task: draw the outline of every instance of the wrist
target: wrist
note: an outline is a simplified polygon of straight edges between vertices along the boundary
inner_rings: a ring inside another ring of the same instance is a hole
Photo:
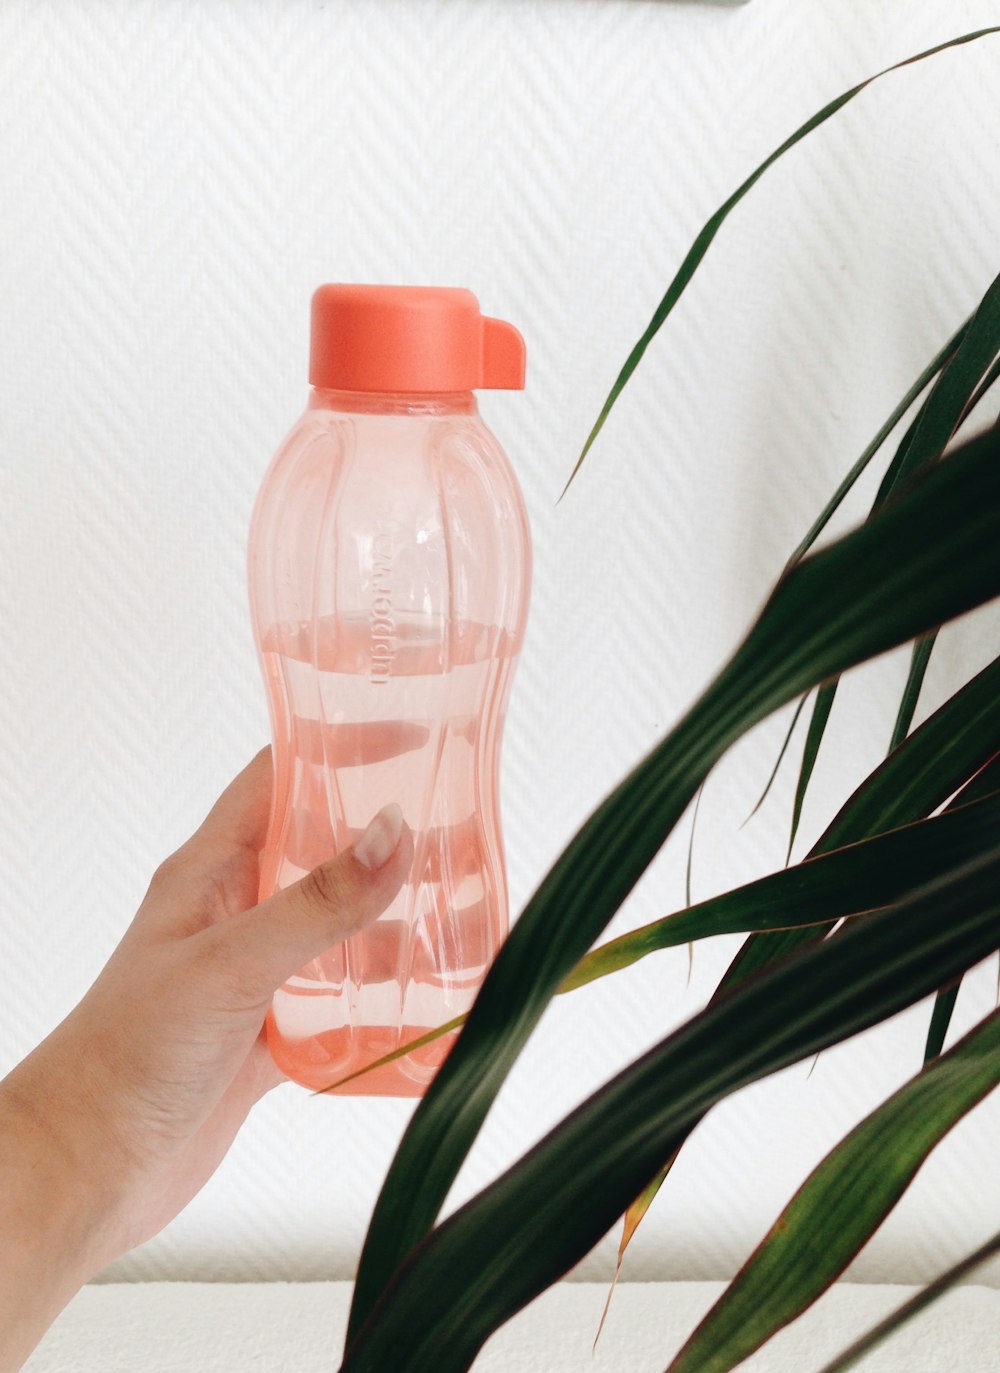
[[[5,1279],[0,1296],[0,1373],[17,1368],[65,1304],[114,1255],[112,1209],[92,1167],[86,1162],[90,1145],[84,1120],[76,1131],[71,1102],[62,1103],[56,1088],[33,1063],[34,1054],[0,1084],[0,1244],[3,1248]]]
[[[53,1144],[46,1129],[20,1091],[18,1082],[7,1080],[0,1084],[0,1243],[3,1247],[5,1280],[0,1291],[0,1371],[18,1369],[57,1314],[89,1277],[81,1254],[86,1249],[89,1225],[80,1197],[62,1160],[53,1154]]]

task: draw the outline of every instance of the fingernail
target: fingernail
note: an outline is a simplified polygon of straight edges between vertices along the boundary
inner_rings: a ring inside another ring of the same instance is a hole
[[[354,854],[358,861],[372,872],[376,871],[386,863],[396,848],[400,837],[403,821],[403,814],[399,805],[393,802],[381,809],[371,821],[354,846]]]

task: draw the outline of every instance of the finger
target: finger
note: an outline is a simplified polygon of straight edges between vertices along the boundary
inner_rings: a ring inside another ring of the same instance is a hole
[[[256,854],[264,847],[271,802],[273,779],[271,749],[269,745],[259,751],[251,761],[225,789],[193,837],[192,844],[200,846],[200,841],[208,840],[213,848],[228,846],[247,849]]]
[[[266,999],[292,975],[346,937],[377,918],[393,902],[413,863],[413,836],[395,802],[378,812],[356,844],[258,905],[228,919],[199,936],[213,941],[220,967],[235,975],[227,980],[238,985],[248,1000]]]
[[[226,788],[196,832],[158,868],[131,928],[146,933],[153,931],[186,938],[223,917],[256,904],[259,878],[258,856],[265,843],[271,802],[272,785],[271,746],[263,748]]]

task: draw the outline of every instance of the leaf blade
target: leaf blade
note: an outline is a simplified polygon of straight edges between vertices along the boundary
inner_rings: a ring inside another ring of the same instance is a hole
[[[632,965],[651,954],[702,939],[772,928],[797,928],[845,918],[893,903],[919,885],[972,856],[983,838],[1000,828],[1000,791],[990,793],[945,813],[804,861],[793,869],[784,869],[668,915],[612,940],[587,954],[565,978],[555,994],[565,994]],[[314,1095],[320,1095],[397,1060],[462,1026],[465,1015],[451,1020],[383,1056]]]
[[[960,979],[950,986],[939,989],[936,995],[925,1049],[924,1060],[925,1064],[929,1063],[941,1054],[948,1029],[956,1002],[960,986]]]
[[[919,639],[914,643],[908,675],[889,746],[890,753],[901,743],[909,731],[930,657],[936,640],[936,632]]]
[[[706,1008],[595,1093],[513,1167],[429,1234],[399,1269],[348,1350],[341,1373],[375,1373],[391,1365],[396,1373],[414,1373],[432,1366],[438,1373],[462,1373],[490,1333],[580,1259],[656,1172],[675,1139],[731,1092],[874,1024],[926,995],[939,980],[979,961],[1000,944],[1000,846],[994,846],[977,861],[926,888],[896,908],[855,924],[841,939],[806,949]]]
[[[788,560],[789,567],[798,562],[813,545],[856,482],[910,407],[951,358],[967,333],[972,317],[970,316],[935,356],[900,401],[845,477]]]
[[[795,795],[786,862],[790,860],[798,828],[805,796],[835,697],[839,678],[821,684],[815,700],[805,743]]]
[[[747,728],[815,683],[1000,593],[1000,434],[991,432],[966,444],[871,521],[802,562],[780,580],[746,639],[688,715],[606,798],[579,830],[527,905],[489,971],[461,1035],[411,1119],[380,1195],[362,1254],[349,1330],[351,1339],[364,1323],[398,1263],[429,1229],[499,1087],[552,995],[633,887],[717,759]]]
[[[772,1228],[670,1364],[666,1373],[727,1373],[798,1316],[833,1284],[897,1203],[930,1153],[952,1128],[1000,1082],[1000,1013],[995,1012],[954,1048],[903,1086],[852,1130],[816,1167],[782,1212]]]
[[[950,868],[970,860],[993,834],[1000,832],[1000,794],[991,794],[983,799],[807,859],[792,868],[782,869],[621,935],[589,953],[565,979],[559,993],[565,993],[631,965],[656,952],[701,939],[741,933],[747,930],[813,928],[889,906]]]
[[[876,73],[829,102],[802,125],[760,164],[709,219],[700,231],[655,311],[649,324],[634,346],[613,385],[559,498],[563,498],[604,424],[615,402],[636,369],[650,343],[677,303],[694,273],[730,212],[773,164],[810,133],[823,124],[869,85],[887,75],[952,48],[967,44],[1000,32],[1000,26],[991,26],[962,35],[921,52]]]
[[[869,1352],[907,1321],[920,1312],[1000,1250],[1000,1231],[978,1249],[942,1274],[920,1292],[916,1294],[823,1367],[819,1373],[845,1373],[865,1354]]]

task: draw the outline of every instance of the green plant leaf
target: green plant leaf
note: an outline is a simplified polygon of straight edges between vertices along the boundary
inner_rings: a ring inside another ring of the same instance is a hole
[[[836,1280],[897,1203],[932,1150],[955,1124],[1000,1082],[1000,1013],[992,1014],[948,1053],[917,1075],[867,1117],[826,1156],[790,1201],[767,1235],[671,1363],[666,1373],[728,1373],[814,1302]]]
[[[863,843],[866,837],[893,830],[929,814],[960,786],[966,785],[952,804],[967,804],[1000,788],[1000,759],[992,755],[1000,746],[1000,657],[951,697],[861,784],[804,861],[789,872],[805,871],[807,864],[840,847]],[[762,927],[746,942],[717,989],[716,995],[803,944],[824,937],[833,927],[832,921],[796,929],[789,920],[783,931],[768,938]],[[681,1140],[655,1178],[625,1212],[617,1267],[637,1228],[670,1171],[683,1144]],[[943,1039],[948,1020],[937,1026]],[[605,958],[603,948],[587,957]]]
[[[850,797],[805,861],[911,822],[931,813],[959,788],[963,788],[953,804],[966,804],[1000,789],[1000,725],[1000,662],[997,658],[943,704],[870,775]],[[824,938],[833,926],[825,923],[751,935],[726,973],[715,995],[724,994],[728,988],[806,943]],[[679,1150],[679,1144],[657,1178],[656,1187],[662,1185]],[[638,1222],[631,1206],[626,1213],[624,1229],[633,1234]],[[641,1213],[648,1209],[651,1186]]]
[[[906,481],[930,463],[938,461],[969,410],[974,395],[1000,349],[1000,275],[991,284],[974,313],[903,438],[883,478],[871,509],[874,515]],[[836,679],[823,685],[815,703],[797,785],[789,846],[790,856],[802,807],[837,686]],[[893,748],[909,727],[935,637],[932,633],[917,643],[893,734]]]
[[[967,413],[980,385],[1000,351],[1000,275],[986,291],[954,353],[946,363],[884,476],[874,503],[874,509],[880,508],[905,481],[927,464],[939,459]]]
[[[588,954],[564,980],[559,993],[568,992],[631,965],[657,951],[716,936],[755,931],[823,926],[827,930],[834,922],[888,906],[949,869],[971,860],[1000,830],[1000,792],[971,803],[801,862],[655,921],[608,942]]]
[[[820,685],[815,701],[805,743],[795,795],[786,862],[790,861],[805,796],[813,771],[819,748],[832,707],[839,679],[835,678]]]
[[[808,699],[809,693],[805,693],[798,701],[769,779],[755,805],[740,827],[741,829],[753,818],[763,805],[772,787],[790,743],[799,719]]]
[[[1000,435],[993,431],[962,446],[871,521],[803,561],[781,578],[743,643],[688,714],[592,813],[542,882],[492,964],[461,1035],[411,1118],[376,1205],[361,1259],[349,1328],[350,1340],[365,1322],[397,1265],[430,1228],[508,1070],[558,987],[617,910],[674,826],[714,763],[745,730],[811,686],[976,606],[1000,591]],[[654,1165],[641,1178],[644,1186],[657,1170]]]
[[[439,1226],[408,1256],[349,1345],[341,1373],[423,1373],[459,1373],[469,1367],[488,1335],[576,1263],[599,1240],[628,1201],[645,1187],[676,1140],[717,1102],[742,1087],[871,1026],[926,995],[942,980],[980,961],[1000,945],[1000,846],[994,846],[974,863],[947,875],[897,906],[853,924],[839,939],[806,949],[715,1002],[595,1093],[508,1171]]]
[[[962,422],[971,414],[1000,377],[1000,358],[998,358],[990,368],[970,402],[962,418]]]
[[[1000,788],[1000,752],[992,752],[986,755],[982,764],[965,780],[949,803],[949,807],[958,807],[992,794]],[[993,665],[990,665],[972,681],[980,682],[991,672]]]
[[[908,733],[930,657],[936,638],[936,632],[920,638],[914,643],[908,675],[889,747],[890,752],[899,745]]]
[[[1000,747],[1000,658],[996,659],[967,683],[905,739],[851,795],[809,853],[810,858],[899,827],[927,815],[945,803],[961,787],[965,802],[1000,787],[1000,766],[995,757]],[[830,932],[830,924],[750,935],[722,980],[717,994],[721,994],[733,983],[795,950],[800,944],[824,938]]]
[[[936,995],[924,1053],[924,1064],[929,1063],[941,1053],[963,979],[959,978],[954,984],[939,989]],[[1000,755],[994,757],[967,782],[948,804],[947,810],[954,810],[991,794],[1000,783]]]
[[[960,1282],[983,1263],[1000,1251],[1000,1231],[971,1254],[941,1275],[920,1292],[916,1294],[822,1368],[819,1373],[843,1373],[910,1319],[924,1310],[953,1286]]]
[[[823,124],[869,85],[884,76],[944,51],[1000,32],[1000,26],[992,26],[956,37],[893,65],[873,75],[831,101],[807,121],[765,159],[710,218],[700,231],[658,306],[648,326],[630,353],[612,387],[559,499],[565,494],[606,420],[615,402],[639,364],[648,346],[677,303],[722,225],[730,213],[771,165],[815,129]]]
[[[766,929],[789,929],[835,921],[887,906],[947,870],[971,859],[992,835],[1000,832],[1000,777],[997,790],[932,819],[923,820],[786,868],[637,928],[589,952],[565,978],[555,994],[562,995],[621,970],[654,953],[707,938]],[[390,1052],[333,1085],[337,1087],[384,1066],[460,1027],[467,1017],[460,1016]]]
[[[988,344],[990,330],[995,330],[996,282],[977,312],[947,343],[903,399],[850,472],[789,560],[792,565],[811,545],[889,433],[930,380],[944,367],[934,391],[909,429],[884,480],[876,504],[884,500],[899,481],[931,453],[939,438],[942,450],[952,432],[996,378],[991,371],[969,401],[968,376]],[[651,340],[676,303],[726,216],[771,162],[847,102],[835,102],[778,149],[707,223],[661,302],[647,330],[630,355],[610,393],[562,494],[569,486],[614,403]],[[837,684],[835,679],[823,686],[815,704],[796,790],[789,846],[790,858],[805,797]],[[908,728],[933,642],[930,637],[925,648],[918,647],[893,735]],[[798,710],[769,781],[754,811],[762,804],[774,779],[798,717]],[[860,87],[847,94],[851,99]],[[992,356],[997,351],[994,337]]]
[[[789,559],[787,567],[791,567],[807,553],[880,448],[910,407],[951,358],[965,337],[973,317],[971,315],[922,372],[882,426],[842,481]]]
[[[960,987],[960,979],[950,986],[939,989],[936,995],[925,1049],[924,1060],[926,1064],[937,1058],[942,1050]]]
[[[809,551],[860,476],[911,405],[951,358],[966,336],[973,316],[969,317],[924,370],[893,411],[843,480],[788,560],[785,568],[791,568]],[[790,856],[806,791],[832,700],[822,709],[818,700],[814,706],[813,721],[816,735],[811,746],[808,738],[796,790],[788,851]],[[804,695],[798,705],[769,780],[749,819],[762,805],[776,777],[796,724],[807,699]],[[909,438],[916,423],[915,418],[904,441]],[[811,760],[807,765],[805,759],[811,753]],[[830,694],[837,688],[834,682]]]

